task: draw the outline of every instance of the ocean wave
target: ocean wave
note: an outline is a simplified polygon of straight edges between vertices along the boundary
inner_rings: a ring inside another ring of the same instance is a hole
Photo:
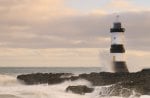
[[[90,87],[90,83],[88,81],[82,80],[78,80],[80,81],[73,81],[75,82],[68,81],[60,84],[54,85],[42,84],[44,85],[31,85],[33,86],[21,85],[5,86],[0,86],[0,98],[11,98],[10,96],[12,96],[12,98],[83,98],[87,98],[87,96],[84,96],[71,93],[66,93],[65,89],[70,85],[82,85],[80,84],[85,85],[89,85]],[[6,79],[8,80],[12,80],[12,78],[8,78],[10,79]]]
[[[71,81],[67,81],[63,83],[55,85],[50,85],[46,84],[40,85],[24,85],[20,83],[17,81],[15,76],[5,75],[0,75],[0,98],[109,98],[107,97],[103,97],[98,94],[100,94],[99,92],[103,90],[101,86],[97,87],[93,87],[96,89],[91,93],[88,93],[84,95],[81,95],[75,94],[71,92],[66,92],[66,88],[71,85],[83,85],[92,86],[88,81],[84,80]],[[139,98],[150,98],[150,96],[144,95]],[[111,96],[113,97],[108,97],[111,98],[120,98],[122,97]],[[129,97],[131,98],[135,98],[135,96],[133,95]]]
[[[16,96],[15,95],[7,94],[6,94],[0,94],[0,98],[21,98]]]
[[[19,81],[18,82],[15,76],[7,75],[0,75],[0,86],[8,86],[19,85],[20,84]]]

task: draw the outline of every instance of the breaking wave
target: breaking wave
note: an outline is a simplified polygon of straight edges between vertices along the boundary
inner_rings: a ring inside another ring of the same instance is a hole
[[[68,92],[68,94],[65,90],[68,86],[73,85],[86,85],[90,87],[91,87],[91,85],[88,81],[84,80],[73,81],[67,81],[63,83],[55,85],[50,85],[46,84],[40,85],[31,85],[29,86],[21,84],[19,81],[18,82],[15,76],[5,75],[0,75],[0,98],[109,98],[107,97],[103,97],[99,95],[99,92],[103,90],[102,87],[95,87],[95,91],[94,89],[93,93],[88,93],[84,95],[72,94],[74,93]],[[139,98],[149,98],[150,96],[149,96],[144,95]],[[122,98],[120,97],[108,97],[111,98]],[[131,96],[130,98],[136,98],[132,96]],[[105,91],[104,92],[105,94]]]

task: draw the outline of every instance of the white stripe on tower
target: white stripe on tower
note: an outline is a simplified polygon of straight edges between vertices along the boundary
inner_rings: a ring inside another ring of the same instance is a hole
[[[123,27],[122,29],[121,22],[118,21],[119,16],[117,16],[117,20],[115,23],[114,21],[113,28],[110,29],[111,35],[111,47],[110,52],[112,56],[113,66],[115,72],[128,72],[128,70],[126,64],[124,55],[125,55],[124,40],[124,34],[125,30]]]

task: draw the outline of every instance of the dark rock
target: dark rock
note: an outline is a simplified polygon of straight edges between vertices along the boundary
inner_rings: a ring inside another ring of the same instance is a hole
[[[37,84],[42,84],[46,83],[51,84],[55,84],[60,83],[66,80],[67,80],[69,79],[65,77],[68,77],[70,74],[70,76],[73,74],[69,73],[34,73],[36,74],[31,74],[21,75],[17,76],[17,79],[25,83],[26,84],[30,85]],[[60,78],[63,77],[65,78]]]
[[[80,79],[79,76],[71,76],[69,79],[69,80],[74,81]]]
[[[90,88],[84,85],[79,85],[77,86],[70,86],[66,88],[67,93],[69,91],[70,91],[77,94],[82,94],[82,95],[86,93],[90,93],[94,91],[94,88]]]
[[[57,78],[53,77],[48,79],[48,83],[49,85],[62,83],[63,82],[69,79],[67,78]]]
[[[73,76],[72,74],[68,73],[38,73],[34,74],[20,75],[17,77],[17,79],[22,81],[26,84],[40,84],[44,83],[53,84],[61,83],[68,80],[73,81],[80,79],[84,79],[89,81],[94,86],[101,86],[112,85],[116,85],[116,87],[111,87],[110,89],[111,91],[111,88],[114,88],[114,93],[113,91],[112,95],[120,95],[118,94],[117,94],[121,89],[126,90],[125,92],[128,92],[124,95],[128,95],[132,94],[127,91],[133,91],[134,91],[140,94],[145,95],[150,95],[150,69],[143,69],[142,71],[134,73],[111,73],[107,72],[93,73],[95,72],[88,74],[81,74],[78,76]],[[81,90],[80,91],[81,93],[85,93]],[[118,87],[120,88],[115,88]]]
[[[89,81],[95,86],[102,86],[115,84],[119,84],[120,86],[120,87],[128,89],[132,91],[134,90],[134,91],[143,95],[150,95],[150,69],[145,69],[140,72],[132,73],[112,73],[104,72],[98,73],[82,74],[79,75],[79,78],[85,79]],[[115,91],[119,90],[116,87]]]

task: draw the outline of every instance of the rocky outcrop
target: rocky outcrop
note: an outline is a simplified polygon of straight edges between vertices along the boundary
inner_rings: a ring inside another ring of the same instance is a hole
[[[101,86],[115,84],[119,82],[128,82],[130,81],[134,83],[140,81],[142,83],[144,82],[142,81],[149,82],[150,78],[150,69],[145,69],[139,72],[133,73],[113,73],[105,72],[95,73],[85,74],[81,74],[80,73],[79,78],[88,80],[89,81],[95,86]]]
[[[140,94],[143,95],[150,95],[150,69],[145,69],[139,72],[133,73],[110,73],[106,72],[98,73],[93,73],[86,75],[88,74],[83,74],[79,75],[80,78],[85,79],[91,82],[94,86],[99,86],[112,85],[114,85],[106,88],[105,86],[106,89],[110,89],[106,91],[111,91],[110,96],[114,96],[114,95],[118,96],[123,95],[122,90],[124,90],[124,94],[126,95],[126,96],[131,95],[131,94],[134,90],[135,92]],[[131,93],[127,93],[125,94],[125,92],[129,92]]]
[[[90,88],[84,85],[79,85],[77,86],[70,86],[66,88],[67,93],[69,91],[70,91],[77,94],[82,94],[82,95],[86,93],[90,93],[94,91],[94,88]]]
[[[73,74],[69,73],[37,73],[33,74],[29,74],[16,76],[18,77],[16,78],[25,84],[29,85],[38,84],[46,84],[44,83],[53,84],[57,84],[63,82],[65,82],[63,81],[70,79],[67,77],[69,77]]]
[[[129,95],[133,92],[130,91],[135,91],[143,95],[150,95],[150,69],[145,69],[139,72],[133,73],[111,73],[107,72],[93,73],[95,72],[88,74],[81,74],[77,76],[74,76],[70,73],[38,73],[34,74],[20,75],[17,77],[17,79],[22,81],[26,84],[40,84],[42,83],[55,84],[70,80],[71,81],[77,80],[80,79],[84,79],[90,81],[93,86],[99,86],[114,85],[107,88],[108,89],[112,92],[113,89],[113,93],[109,95],[116,95],[118,96],[122,90],[128,94],[125,95]],[[74,86],[72,87],[66,88],[73,91],[73,92],[82,94],[83,93],[87,93],[84,86]],[[131,93],[128,93],[129,92]]]

